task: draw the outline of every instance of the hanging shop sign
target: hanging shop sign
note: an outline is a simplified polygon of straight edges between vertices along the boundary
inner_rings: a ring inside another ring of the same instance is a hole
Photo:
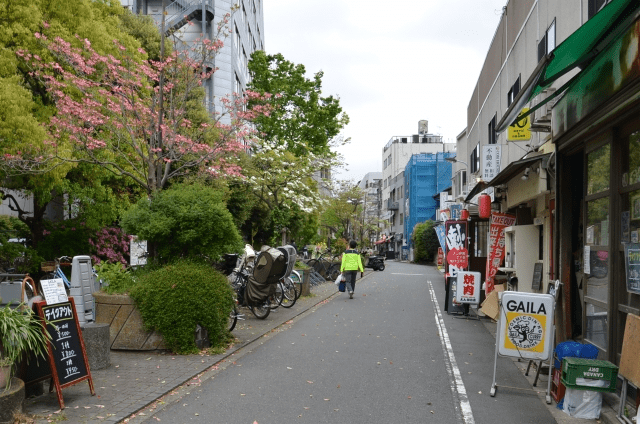
[[[498,330],[498,355],[537,360],[549,360],[553,339],[553,329],[554,297],[549,294],[537,294],[507,291],[502,293]]]
[[[500,173],[501,167],[501,146],[498,144],[493,144],[491,145],[487,145],[482,147],[482,179],[485,181],[490,181],[496,176]]]
[[[523,141],[531,139],[531,120],[532,116],[530,115],[517,121],[512,125],[508,127],[508,131],[507,138],[508,141]],[[528,112],[530,108],[523,108],[518,116],[520,116]]]
[[[467,233],[467,221],[445,221],[446,241],[446,249],[447,273],[451,276],[455,277],[459,271],[462,271],[468,267],[468,260],[469,256],[468,252]]]
[[[481,279],[481,272],[472,272],[464,271],[458,273],[457,280],[457,300],[459,303],[472,304],[478,304],[480,301]]]
[[[629,293],[640,294],[640,244],[636,243],[625,244],[625,260],[626,282],[627,290]]]
[[[487,295],[494,290],[495,276],[505,257],[505,238],[504,229],[511,226],[515,223],[516,217],[512,215],[500,213],[493,213],[491,216],[489,245],[490,246],[489,255],[486,266],[486,278],[485,291]]]

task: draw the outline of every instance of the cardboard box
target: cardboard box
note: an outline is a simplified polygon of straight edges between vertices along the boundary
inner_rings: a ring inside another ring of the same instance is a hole
[[[499,315],[499,294],[497,293],[504,291],[504,285],[496,285],[494,289],[481,304],[480,312],[491,318],[497,322]]]

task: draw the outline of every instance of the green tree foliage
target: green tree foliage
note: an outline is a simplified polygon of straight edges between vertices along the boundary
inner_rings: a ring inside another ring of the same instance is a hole
[[[116,39],[130,50],[136,51],[141,44],[136,38],[145,35],[142,45],[152,48],[154,37],[150,32],[155,31],[155,39],[160,40],[153,22],[135,17],[116,0],[0,0],[0,143],[4,153],[17,154],[41,148],[47,136],[42,124],[55,114],[54,104],[41,82],[34,78],[28,65],[16,52],[25,51],[43,58],[52,57],[33,34],[46,30],[52,35],[75,40],[74,35],[90,40],[94,48],[102,53],[117,53]],[[12,175],[9,180],[0,168],[0,188],[21,190],[23,194],[33,196],[35,206],[33,210],[23,210],[15,192],[3,191],[0,195],[29,227],[34,246],[38,244],[45,228],[43,216],[48,203],[60,193],[76,194],[68,190],[75,189],[94,198],[95,202],[85,202],[84,210],[94,207],[102,209],[92,214],[90,222],[99,217],[102,225],[113,220],[113,216],[102,207],[106,204],[122,204],[121,199],[112,200],[118,192],[112,188],[125,185],[112,179],[101,183],[102,172],[86,173],[86,168],[82,173],[91,184],[81,188],[79,184],[83,179],[74,181],[67,174],[75,167],[70,162],[47,172],[26,172],[21,175]],[[64,146],[59,147],[61,155],[68,152]],[[91,189],[97,189],[96,193],[89,193]]]
[[[239,252],[242,247],[242,240],[224,201],[224,194],[219,190],[199,184],[179,184],[155,194],[152,200],[142,199],[124,214],[121,221],[122,226],[128,234],[133,234],[156,245],[158,259],[163,262],[176,257],[200,257],[216,262],[224,253]]]
[[[8,271],[9,269],[13,269],[12,273],[28,273],[33,274],[38,273],[42,257],[34,250],[20,240],[27,240],[29,233],[28,229],[24,223],[13,217],[4,216],[0,216],[0,270]],[[10,238],[19,242],[9,242]]]
[[[331,232],[344,239],[350,239],[355,237],[359,237],[363,214],[363,192],[359,187],[347,182],[342,182],[337,190],[336,195],[325,202],[320,215],[320,225]],[[361,246],[361,240],[357,240]]]
[[[161,332],[168,348],[177,353],[188,354],[198,352],[194,338],[195,326],[200,325],[207,330],[212,347],[220,347],[228,340],[227,319],[232,309],[234,302],[233,292],[224,275],[205,264],[182,260],[140,276],[137,283],[130,291],[130,295],[135,301],[146,327]]]
[[[262,94],[269,93],[273,95],[269,100],[257,100],[252,104],[265,102],[273,106],[273,111],[267,116],[258,117],[255,121],[259,131],[264,134],[265,140],[277,141],[298,155],[306,155],[307,149],[317,154],[327,154],[333,142],[338,141],[337,137],[350,120],[340,105],[338,97],[330,96],[322,97],[322,71],[317,72],[311,80],[306,77],[306,68],[301,64],[297,65],[285,59],[282,54],[269,55],[260,50],[253,53],[248,66],[251,76],[250,89]]]
[[[422,223],[417,224],[411,238],[414,244],[415,254],[415,262],[426,262],[430,263],[434,261],[439,246],[439,242],[434,228],[436,224],[434,221],[429,220]]]

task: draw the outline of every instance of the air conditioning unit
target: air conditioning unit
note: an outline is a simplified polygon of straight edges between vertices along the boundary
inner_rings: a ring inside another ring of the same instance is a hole
[[[540,123],[547,122],[551,122],[551,112],[553,107],[557,101],[557,99],[553,99],[544,104],[544,105],[534,112],[534,121]],[[545,99],[553,94],[557,90],[554,88],[549,88],[544,90],[536,97],[537,99],[534,106],[538,104]]]

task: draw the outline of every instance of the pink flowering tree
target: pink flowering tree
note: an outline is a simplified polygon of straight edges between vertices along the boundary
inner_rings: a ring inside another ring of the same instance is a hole
[[[48,136],[43,146],[3,155],[3,165],[8,174],[46,172],[76,164],[96,165],[130,181],[144,190],[150,199],[156,191],[164,189],[170,181],[198,173],[205,173],[215,176],[239,176],[241,172],[234,158],[250,144],[255,134],[249,122],[256,117],[269,112],[269,108],[262,106],[246,110],[247,101],[270,97],[252,92],[222,100],[225,111],[212,117],[193,113],[193,102],[202,101],[202,84],[215,72],[215,68],[208,67],[223,44],[219,38],[197,42],[194,50],[174,50],[166,55],[162,48],[160,61],[139,59],[147,54],[141,49],[133,53],[115,40],[119,54],[99,54],[87,39],[70,42],[59,37],[50,40],[43,32],[36,35],[56,60],[47,60],[24,51],[17,52],[32,69],[32,77],[39,78],[58,110],[45,125]],[[223,34],[228,21],[228,15],[218,26],[218,34]]]

